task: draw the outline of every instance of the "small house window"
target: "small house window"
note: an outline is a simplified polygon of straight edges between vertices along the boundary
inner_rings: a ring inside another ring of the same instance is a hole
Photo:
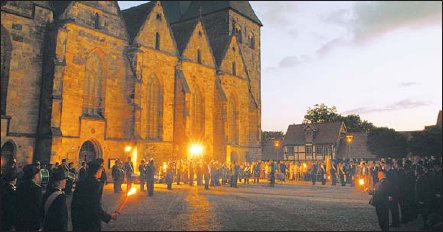
[[[312,146],[307,146],[306,149],[306,154],[311,155],[312,155]]]
[[[157,31],[155,38],[155,48],[156,50],[160,50],[160,36],[158,32]]]
[[[201,53],[200,49],[197,49],[197,63],[201,64],[202,62],[201,57]]]
[[[237,75],[236,72],[236,65],[234,61],[232,64],[232,73],[234,76]]]

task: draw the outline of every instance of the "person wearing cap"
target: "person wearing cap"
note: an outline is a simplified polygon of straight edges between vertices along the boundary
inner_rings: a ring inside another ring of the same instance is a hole
[[[114,212],[115,213],[110,214],[104,211],[101,205],[101,198],[102,184],[100,180],[103,170],[103,163],[96,159],[88,163],[87,175],[86,179],[79,181],[73,195],[71,207],[71,214],[73,229],[75,231],[101,231],[101,220],[107,223],[111,220],[116,220],[118,214]]]
[[[39,230],[41,228],[42,212],[42,187],[40,186],[41,180],[40,169],[35,166],[35,164],[27,164],[23,169],[23,181],[17,188],[17,203],[16,205],[17,213],[16,230],[21,231]]]
[[[0,214],[1,222],[1,231],[11,230],[15,227],[16,217],[16,186],[15,186],[17,179],[17,173],[15,169],[11,169],[6,171],[3,177],[3,183],[1,187],[1,193],[0,191],[1,199],[1,210]]]
[[[127,191],[129,191],[131,189],[132,185],[132,175],[134,172],[134,166],[130,156],[129,157],[128,155],[127,160],[124,164],[124,169],[126,177],[127,183]]]
[[[142,159],[140,165],[139,164],[140,181],[140,191],[145,192],[144,185],[145,187],[146,177],[146,171],[147,165],[146,167],[145,159]]]
[[[43,208],[44,212],[43,223],[43,230],[48,231],[67,231],[68,221],[68,210],[66,200],[66,194],[62,191],[65,187],[67,182],[67,173],[63,170],[57,170],[52,174],[51,180],[52,184],[50,189],[43,195]]]
[[[391,186],[389,181],[386,177],[385,171],[380,171],[377,173],[379,181],[375,186],[374,194],[372,200],[372,205],[374,205],[376,209],[376,212],[379,225],[382,231],[389,231],[389,201],[392,200]]]
[[[87,162],[83,161],[82,160],[81,167],[78,172],[78,181],[86,179],[87,173],[86,163]]]
[[[112,168],[112,176],[114,183],[114,193],[119,193],[122,191],[121,186],[124,180],[124,173],[121,162],[118,158],[115,162],[115,163]]]
[[[154,163],[154,159],[152,158],[151,158],[147,166],[146,171],[146,175],[148,194],[149,197],[153,196],[154,192],[154,187],[155,179],[154,177],[156,170]]]

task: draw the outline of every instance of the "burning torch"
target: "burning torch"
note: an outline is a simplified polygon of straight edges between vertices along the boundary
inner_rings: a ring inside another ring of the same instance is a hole
[[[122,210],[126,204],[129,196],[134,195],[136,192],[136,188],[132,187],[134,188],[131,188],[130,190],[127,194],[124,201],[123,202],[115,212],[116,213],[120,215],[122,211]]]

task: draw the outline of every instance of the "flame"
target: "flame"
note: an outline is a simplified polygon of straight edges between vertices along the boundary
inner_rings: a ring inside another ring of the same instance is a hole
[[[135,170],[134,169],[134,173],[135,173],[139,174],[138,168],[135,168],[135,167],[139,167],[137,165],[137,157],[138,151],[137,147],[136,147],[132,149],[131,161],[133,162],[134,167]]]
[[[136,188],[134,187],[133,186],[127,194],[127,196],[130,196],[135,194],[136,192]]]
[[[359,179],[359,185],[363,186],[365,183],[364,179],[360,178],[362,179]]]
[[[306,168],[307,167],[306,163],[303,163],[303,167]]]
[[[190,147],[189,152],[190,150],[191,157],[196,158],[202,155],[203,153],[203,146],[200,144],[192,144]]]

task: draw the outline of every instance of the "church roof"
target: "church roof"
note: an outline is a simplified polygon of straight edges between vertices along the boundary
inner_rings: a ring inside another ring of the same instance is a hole
[[[261,22],[256,15],[249,2],[250,1],[192,1],[185,14],[181,17],[181,21],[182,21],[198,17],[201,15],[205,15],[208,14],[227,9],[231,9],[235,11],[256,23],[262,26]]]
[[[284,138],[283,143],[285,145],[305,145],[306,143],[305,134],[305,130],[309,127],[314,131],[313,144],[333,144],[340,140],[340,136],[341,128],[344,126],[343,122],[332,122],[328,123],[303,124],[291,125],[289,126]]]
[[[177,46],[178,49],[180,54],[182,54],[186,47],[189,41],[198,22],[198,20],[193,20],[191,21],[179,24],[175,24],[171,26]]]
[[[165,13],[165,15],[169,23],[172,24],[180,21],[180,19],[185,12],[186,12],[189,7],[191,3],[191,1],[162,1],[162,3]]]
[[[138,31],[139,31],[146,20],[148,16],[151,12],[155,5],[155,1],[152,1],[147,3],[121,11],[123,17],[130,37],[131,41],[137,36]]]

